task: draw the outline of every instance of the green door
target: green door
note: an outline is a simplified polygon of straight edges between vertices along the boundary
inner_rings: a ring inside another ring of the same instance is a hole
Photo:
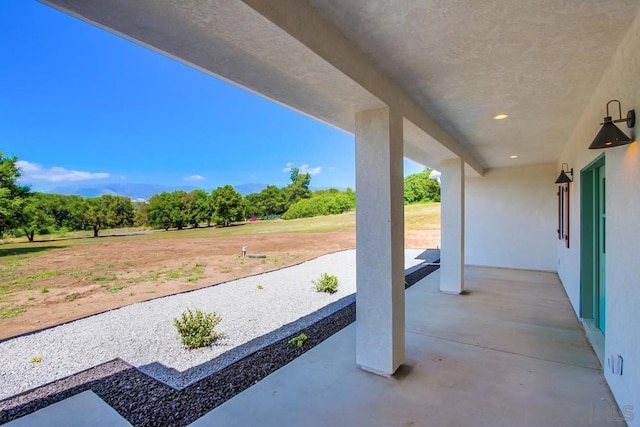
[[[581,283],[580,316],[592,322],[594,327],[605,333],[606,323],[606,179],[605,158],[604,153],[581,171],[581,191],[580,195],[581,213],[581,253]]]
[[[597,168],[597,206],[596,210],[597,214],[597,226],[598,230],[597,235],[597,277],[596,290],[595,294],[597,299],[596,308],[596,323],[599,329],[604,333],[606,325],[605,323],[606,315],[606,187],[605,164]]]

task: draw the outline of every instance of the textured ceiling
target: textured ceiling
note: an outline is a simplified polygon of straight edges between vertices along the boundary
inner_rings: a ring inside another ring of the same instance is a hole
[[[467,153],[485,168],[555,161],[582,111],[589,100],[613,52],[639,12],[639,0],[488,0],[309,0],[310,8],[300,0],[48,0],[47,3],[268,97],[347,131],[353,131],[355,111],[383,106],[385,101],[409,99],[424,111],[421,123],[405,120],[406,155],[426,164],[453,157],[452,151]],[[332,41],[344,41],[334,53],[325,45]],[[508,119],[496,122],[492,117],[500,113],[510,114]],[[378,85],[390,88],[387,92],[371,90]],[[305,34],[306,25],[321,30]]]
[[[487,167],[555,161],[620,41],[637,15],[640,4],[637,0],[541,0],[519,1],[435,0],[429,1],[389,0],[311,0],[312,4],[325,19],[333,23],[355,45],[373,58],[374,62],[404,88],[424,108],[464,144],[468,144]],[[496,121],[491,118],[500,113],[509,114],[508,120]],[[511,154],[520,156],[516,161],[509,158]]]

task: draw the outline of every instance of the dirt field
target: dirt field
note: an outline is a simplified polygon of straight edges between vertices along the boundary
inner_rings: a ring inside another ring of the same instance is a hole
[[[355,232],[349,231],[300,232],[202,236],[208,231],[187,230],[179,232],[171,232],[156,236],[136,236],[44,242],[0,247],[0,339],[73,320],[136,302],[204,287],[230,280],[272,270],[299,263],[324,254],[355,247]],[[440,229],[417,230],[409,228],[405,234],[405,246],[409,248],[434,248],[440,245]],[[265,258],[240,257],[241,247],[247,245],[250,255],[264,255]]]

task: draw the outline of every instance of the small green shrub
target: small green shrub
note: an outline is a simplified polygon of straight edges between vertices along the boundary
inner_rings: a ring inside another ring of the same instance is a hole
[[[125,286],[123,285],[118,285],[110,287],[106,290],[110,293],[116,293],[125,288]]]
[[[327,274],[328,273],[323,273],[320,278],[320,279],[316,281],[311,281],[314,285],[317,292],[324,292],[332,294],[337,292],[339,284],[338,280],[336,276]]]
[[[257,284],[257,289],[262,290],[264,289],[264,286],[260,284],[258,286]]]
[[[44,294],[49,292],[49,289],[47,287],[43,287],[41,290],[41,293]]]
[[[35,356],[30,359],[30,363],[38,363],[42,362],[43,358],[42,356]]]
[[[192,349],[209,346],[215,341],[223,337],[223,333],[213,330],[222,320],[221,316],[216,313],[205,313],[197,308],[194,312],[187,308],[187,311],[183,312],[180,318],[174,318],[174,323],[181,338],[181,342],[189,349]]]
[[[297,336],[290,339],[289,342],[289,343],[298,347],[302,347],[304,343],[307,339],[308,337],[303,333],[301,333],[301,334]]]

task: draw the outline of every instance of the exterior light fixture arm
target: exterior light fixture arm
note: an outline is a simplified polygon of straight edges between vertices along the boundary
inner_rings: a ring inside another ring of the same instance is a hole
[[[635,125],[635,110],[629,110],[626,117],[624,119],[622,116],[621,104],[619,100],[615,99],[608,102],[606,106],[607,117],[611,117],[609,110],[609,105],[614,102],[617,102],[619,111],[619,119],[613,120],[612,119],[613,123],[617,123],[626,122],[628,128],[633,128]],[[601,125],[605,124],[603,122]]]

